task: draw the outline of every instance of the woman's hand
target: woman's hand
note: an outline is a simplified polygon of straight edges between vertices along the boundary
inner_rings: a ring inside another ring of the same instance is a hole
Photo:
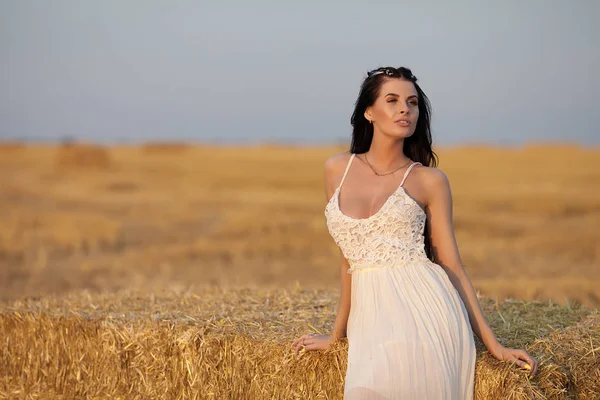
[[[537,370],[538,364],[537,360],[524,350],[518,349],[507,348],[503,346],[498,347],[500,348],[494,350],[489,352],[497,359],[503,361],[515,362],[519,367],[529,370],[531,375],[535,374]]]
[[[327,350],[334,340],[331,335],[321,334],[316,334],[307,334],[303,335],[297,339],[293,342],[292,346],[297,356],[302,350],[306,351],[317,350]]]

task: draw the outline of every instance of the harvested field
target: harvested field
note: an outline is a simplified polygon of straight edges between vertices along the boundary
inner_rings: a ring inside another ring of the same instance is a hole
[[[297,359],[287,348],[295,335],[312,329],[328,331],[333,323],[339,283],[337,249],[327,232],[324,217],[323,162],[340,148],[297,148],[286,146],[216,147],[154,142],[140,147],[28,146],[11,143],[0,147],[0,326],[0,398],[339,398],[346,359],[344,341],[325,354],[308,353]],[[455,226],[462,258],[494,330],[506,346],[524,346],[543,363],[537,376],[531,380],[513,366],[495,361],[479,345],[476,388],[478,399],[593,399],[600,390],[599,325],[600,273],[600,150],[570,146],[532,145],[517,149],[473,147],[439,149],[440,168],[448,174],[453,189]]]
[[[26,146],[0,156],[0,208],[4,213],[0,227],[0,299],[11,299],[24,295],[40,295],[80,289],[117,290],[124,288],[155,290],[174,284],[250,284],[274,286],[297,281],[304,287],[330,288],[338,285],[338,252],[327,232],[324,218],[323,163],[328,156],[341,148],[297,148],[285,146],[214,147],[167,143],[148,143],[149,152],[143,147],[106,147],[83,150],[83,147]],[[476,288],[487,296],[578,302],[593,308],[600,304],[600,162],[600,150],[569,146],[530,146],[514,149],[475,147],[440,149],[440,168],[448,174],[453,189],[455,226],[462,259]],[[85,168],[78,162],[57,162],[71,154],[88,152],[102,154],[98,159],[109,160],[110,168]]]

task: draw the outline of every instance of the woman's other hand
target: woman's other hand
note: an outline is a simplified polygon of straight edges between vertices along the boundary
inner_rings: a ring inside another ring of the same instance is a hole
[[[492,352],[492,355],[499,360],[504,361],[514,362],[521,368],[528,370],[531,375],[535,374],[537,370],[538,364],[537,360],[534,358],[527,352],[525,350],[508,348],[502,346],[496,351]]]
[[[323,334],[316,334],[307,334],[303,335],[297,339],[293,342],[292,347],[296,354],[298,355],[302,350],[306,351],[317,350],[327,350],[334,340],[331,335]]]

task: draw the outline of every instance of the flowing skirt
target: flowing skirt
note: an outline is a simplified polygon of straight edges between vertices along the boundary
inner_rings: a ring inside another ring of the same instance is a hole
[[[391,268],[375,267],[355,270],[352,275],[352,299],[347,331],[348,343],[348,366],[345,379],[344,396],[345,400],[415,399],[422,400],[473,400],[476,353],[473,336],[466,309],[457,291],[442,268],[438,265],[427,261]]]

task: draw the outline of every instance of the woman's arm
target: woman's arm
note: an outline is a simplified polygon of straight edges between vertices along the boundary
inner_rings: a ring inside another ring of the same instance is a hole
[[[304,335],[295,340],[292,345],[296,352],[299,353],[303,347],[306,350],[320,350],[328,348],[330,344],[342,338],[346,337],[347,331],[347,324],[350,312],[351,300],[351,274],[348,274],[349,264],[342,252],[338,247],[341,257],[340,273],[341,277],[341,290],[337,313],[333,329],[331,335]],[[330,157],[325,164],[325,172],[324,177],[326,200],[329,201],[340,182],[345,168],[350,157],[350,153],[340,153]]]
[[[340,274],[341,274],[341,291],[337,313],[332,334],[331,334],[333,342],[347,336],[347,323],[350,312],[351,300],[351,274],[348,274],[349,264],[347,260],[340,251],[341,257],[342,258]]]
[[[428,175],[425,180],[428,203],[426,209],[433,254],[436,263],[442,266],[459,293],[468,312],[472,329],[493,354],[500,344],[486,321],[477,299],[475,291],[465,271],[460,258],[452,221],[452,201],[449,183],[446,176],[442,171],[435,169],[430,169]]]
[[[487,322],[480,306],[474,289],[470,280],[467,275],[460,258],[452,221],[452,199],[450,187],[447,177],[442,171],[432,168],[421,168],[427,200],[426,213],[431,237],[432,251],[435,262],[444,269],[453,285],[458,291],[467,310],[472,329],[485,345],[492,355],[498,359],[514,361],[523,368],[525,363],[518,358],[525,360],[534,374],[538,363],[523,350],[507,349],[501,345]]]
[[[350,267],[349,263],[338,246],[341,259],[340,271],[341,283],[341,290],[337,313],[332,334],[331,336],[333,341],[346,337],[347,327],[347,323],[350,311],[351,299],[351,274],[346,273]],[[341,180],[346,166],[349,160],[351,154],[346,152],[333,155],[325,162],[324,171],[324,183],[326,200],[329,202]]]
[[[341,274],[341,291],[337,313],[332,333],[330,334],[305,334],[296,339],[292,344],[294,350],[298,355],[304,347],[305,351],[317,350],[325,350],[334,342],[345,337],[347,333],[347,324],[350,312],[351,298],[351,274],[346,273],[349,267],[347,259],[341,254],[342,259],[340,272]]]

